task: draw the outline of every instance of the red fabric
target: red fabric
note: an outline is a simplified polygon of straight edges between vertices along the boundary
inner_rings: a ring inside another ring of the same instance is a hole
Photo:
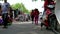
[[[44,21],[46,26],[48,27],[49,25],[47,20]]]
[[[39,11],[34,11],[34,16],[38,16],[39,15]]]
[[[48,1],[46,0],[44,3],[44,9],[47,9]]]
[[[38,25],[38,23],[39,11],[35,9],[34,12],[35,24]]]
[[[38,25],[38,16],[35,16],[35,24]]]
[[[44,9],[47,9],[47,5],[50,4],[49,2],[48,4],[48,0],[45,0],[44,5]],[[55,4],[54,5],[57,3],[53,1],[52,0],[51,4]]]

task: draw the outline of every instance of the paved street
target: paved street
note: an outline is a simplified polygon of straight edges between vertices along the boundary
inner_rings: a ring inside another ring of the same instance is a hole
[[[45,29],[45,27],[42,28],[42,31],[40,25],[35,25],[30,22],[25,23],[27,22],[21,22],[22,23],[20,24],[13,24],[6,29],[3,29],[1,25],[0,28],[0,34],[54,34],[54,32],[50,31]],[[16,23],[20,23],[20,22],[16,22]]]

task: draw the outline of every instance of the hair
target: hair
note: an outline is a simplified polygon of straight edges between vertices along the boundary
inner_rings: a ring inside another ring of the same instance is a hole
[[[53,1],[54,0],[48,0],[49,3]]]
[[[33,9],[32,12],[34,11]]]
[[[38,9],[35,9],[35,11],[38,11]]]
[[[39,18],[42,19],[42,18],[43,17]]]
[[[7,0],[4,0],[4,2],[7,2]]]

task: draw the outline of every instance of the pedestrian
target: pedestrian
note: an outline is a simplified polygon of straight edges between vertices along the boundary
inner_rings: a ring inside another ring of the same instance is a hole
[[[48,19],[46,17],[46,20],[43,20],[41,16],[40,20],[41,24],[41,29],[42,29],[43,24],[46,28],[47,30],[49,26],[48,22]]]
[[[34,22],[34,10],[32,10],[31,13],[32,25]]]
[[[3,25],[4,27],[2,28],[7,28],[8,22],[8,14],[9,10],[8,12],[10,5],[7,1],[8,0],[4,0],[4,2],[2,8],[2,16],[4,25],[3,23]]]
[[[34,12],[34,16],[35,24],[38,25],[38,23],[39,13],[38,9],[35,9]]]
[[[41,16],[40,20],[41,24],[41,30],[43,25],[44,25],[44,22]]]
[[[0,25],[3,25],[2,14],[2,6],[0,2]]]

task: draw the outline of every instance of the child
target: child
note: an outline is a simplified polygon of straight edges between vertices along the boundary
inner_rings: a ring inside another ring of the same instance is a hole
[[[42,27],[44,24],[42,17],[40,18],[41,26],[41,30],[42,28]]]

